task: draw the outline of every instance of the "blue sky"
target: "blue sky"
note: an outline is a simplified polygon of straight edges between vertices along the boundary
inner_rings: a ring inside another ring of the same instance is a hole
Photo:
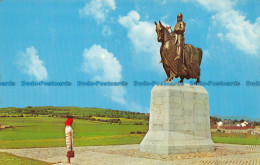
[[[2,0],[0,6],[0,82],[12,81],[17,83],[15,87],[0,87],[0,107],[53,106],[66,106],[95,107],[144,112],[149,112],[151,86],[141,87],[132,86],[134,81],[163,81],[166,77],[161,64],[157,64],[160,60],[159,51],[160,43],[157,43],[154,22],[160,20],[164,23],[173,27],[176,22],[176,15],[181,12],[186,23],[185,42],[201,48],[203,52],[203,58],[201,66],[201,81],[238,81],[242,84],[238,87],[223,87],[209,86],[205,87],[209,94],[210,114],[230,115],[259,117],[260,113],[260,86],[248,87],[245,81],[260,81],[260,15],[258,11],[259,1],[227,0],[223,1],[215,0],[210,1],[202,0],[186,0],[182,1],[172,0],[137,1],[117,0],[66,1],[62,0],[53,1],[49,0],[39,1],[11,1]],[[76,81],[95,81],[93,80],[108,81],[125,81],[130,84],[125,87],[76,87]],[[20,81],[69,81],[74,84],[69,87],[20,87]],[[184,81],[189,84],[189,79]]]

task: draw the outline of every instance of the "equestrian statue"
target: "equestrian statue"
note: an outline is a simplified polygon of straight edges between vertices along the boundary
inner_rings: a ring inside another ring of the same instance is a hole
[[[193,78],[198,80],[195,82],[199,83],[200,79],[200,66],[202,58],[202,52],[201,48],[196,48],[190,44],[185,44],[185,40],[184,36],[186,24],[182,21],[183,17],[181,13],[177,15],[177,22],[172,32],[171,27],[163,26],[161,22],[157,23],[155,22],[156,27],[155,30],[157,34],[157,41],[162,43],[160,49],[160,53],[161,59],[160,63],[162,63],[167,77],[165,80],[167,82],[171,82],[175,78],[180,78],[180,82],[183,82],[184,78],[187,79]],[[168,32],[170,28],[171,32]]]

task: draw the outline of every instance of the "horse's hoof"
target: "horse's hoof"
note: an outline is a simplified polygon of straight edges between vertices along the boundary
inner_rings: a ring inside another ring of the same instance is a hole
[[[180,57],[178,56],[174,59],[176,60],[180,60]]]
[[[166,78],[164,82],[170,82],[174,79],[172,77],[168,77],[167,80]]]

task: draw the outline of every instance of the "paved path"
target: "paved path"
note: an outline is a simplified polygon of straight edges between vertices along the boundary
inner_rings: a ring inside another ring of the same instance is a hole
[[[219,165],[223,164],[246,165],[260,165],[260,146],[246,145],[217,144],[216,145],[216,151],[184,154],[177,154],[167,155],[147,153],[142,153],[139,149],[139,145],[125,145],[103,146],[98,146],[76,147],[75,150],[75,158],[72,159],[72,164],[79,165],[83,164],[94,165],[132,165],[130,164],[139,165],[143,165],[141,164],[150,165],[165,165],[172,164],[181,165],[185,164],[190,165],[201,164],[205,165],[208,164]],[[40,160],[54,164],[59,165],[66,164],[66,147],[59,147],[57,148],[42,148],[20,149],[1,149],[0,152],[6,152],[11,153],[15,155],[28,157],[33,159]]]

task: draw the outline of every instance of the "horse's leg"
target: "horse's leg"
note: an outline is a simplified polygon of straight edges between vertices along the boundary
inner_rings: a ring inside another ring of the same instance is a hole
[[[169,82],[171,82],[174,78],[174,76],[170,76],[172,77],[169,77]]]
[[[170,75],[170,70],[168,65],[167,67],[167,65],[163,63],[163,67],[167,76],[167,78],[163,81],[168,82],[169,81]]]
[[[170,78],[171,80],[170,76],[169,71],[170,73],[169,69],[166,74],[167,74],[167,79],[166,77],[165,82],[167,82],[171,81]]]
[[[197,85],[200,81],[200,77],[198,77],[196,83]]]
[[[180,83],[183,83],[184,77],[180,77]]]
[[[169,81],[169,77],[167,77],[164,81],[164,82],[168,82]]]
[[[169,75],[169,82],[171,82],[174,78],[176,76],[170,68],[169,70],[170,74]]]
[[[167,82],[171,81],[171,78],[169,74],[167,73],[166,72],[167,76],[167,78],[163,81]]]

